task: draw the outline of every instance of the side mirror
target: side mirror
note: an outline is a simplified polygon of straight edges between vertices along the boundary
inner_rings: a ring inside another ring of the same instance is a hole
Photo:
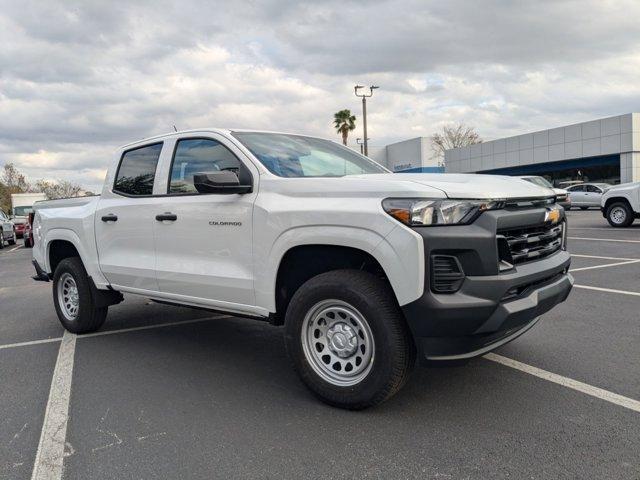
[[[235,194],[243,194],[252,192],[253,188],[251,184],[245,185],[241,185],[238,176],[235,172],[226,170],[207,173],[202,173],[194,174],[194,186],[199,193]]]

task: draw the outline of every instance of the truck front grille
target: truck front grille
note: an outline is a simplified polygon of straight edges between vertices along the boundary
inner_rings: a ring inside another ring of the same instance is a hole
[[[505,241],[509,248],[499,248],[501,260],[512,264],[516,264],[542,258],[550,255],[562,248],[565,223],[555,224],[547,224],[515,228],[498,231],[498,241],[504,243]]]

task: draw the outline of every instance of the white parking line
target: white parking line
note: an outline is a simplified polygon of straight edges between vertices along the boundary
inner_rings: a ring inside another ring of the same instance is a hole
[[[573,225],[570,226],[571,230],[604,230],[613,231],[613,227],[581,227]]]
[[[611,267],[632,264],[640,262],[640,260],[633,260],[629,261],[619,262],[616,263],[600,265],[570,269],[569,272],[576,272],[580,271]]]
[[[8,249],[8,253],[12,252],[20,248],[21,248],[20,244],[19,246],[17,246],[9,250]]]
[[[32,473],[32,480],[58,480],[62,478],[64,453],[72,377],[73,371],[76,340],[76,335],[65,331],[61,342],[52,380],[42,429]]]
[[[573,257],[586,258],[598,259],[615,260],[627,261],[640,260],[640,259],[636,258],[613,257],[605,256],[584,255],[582,254],[573,254],[572,252],[571,256]]]
[[[618,405],[636,412],[640,412],[640,401],[627,397],[566,377],[505,357],[492,353],[484,355],[485,359],[492,361],[537,377],[583,393],[610,403]]]
[[[570,227],[571,230],[598,230],[617,231],[612,227],[580,227],[572,225]],[[633,229],[630,230],[633,231]]]
[[[55,338],[45,339],[23,342],[16,343],[10,344],[0,345],[0,350],[13,348],[34,345],[43,344],[47,343],[58,342],[62,340],[62,337]]]
[[[574,240],[595,241],[615,242],[626,243],[640,243],[640,240],[635,240],[613,239],[596,238],[582,237],[573,237],[571,236],[567,238]]]
[[[211,317],[175,322],[107,331],[84,335],[80,337],[65,330],[62,339],[49,339],[3,346],[7,348],[61,340],[60,347],[53,375],[42,429],[31,479],[36,480],[60,480],[63,474],[64,452],[66,437],[71,387],[73,372],[75,349],[77,338],[100,336],[172,326],[182,325],[229,317],[229,315],[217,315]]]
[[[627,291],[614,289],[604,288],[600,287],[590,286],[574,284],[574,287],[577,288],[599,291],[610,293],[622,294],[626,295],[635,296],[640,296],[640,292]]]

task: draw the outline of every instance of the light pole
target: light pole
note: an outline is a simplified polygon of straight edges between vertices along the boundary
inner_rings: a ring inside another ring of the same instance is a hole
[[[373,96],[373,90],[379,88],[379,86],[374,86],[374,85],[367,87],[360,85],[356,85],[354,88],[354,92],[356,96],[362,98],[363,121],[364,151],[364,155],[368,157],[368,142],[367,131],[366,108],[366,98]],[[361,93],[357,92],[361,89],[364,89],[368,87],[368,95],[365,90]]]
[[[360,145],[360,153],[363,154],[364,154],[363,149],[364,144],[360,141],[362,140],[361,138],[357,138],[356,141],[357,144]],[[367,140],[369,140],[368,138]]]

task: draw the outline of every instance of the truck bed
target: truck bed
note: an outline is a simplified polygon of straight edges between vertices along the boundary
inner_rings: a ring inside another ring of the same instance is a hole
[[[34,210],[40,210],[53,208],[76,207],[87,205],[92,203],[96,203],[100,197],[100,195],[94,195],[92,196],[78,197],[70,198],[66,198],[51,200],[44,200],[36,202],[33,206]]]

